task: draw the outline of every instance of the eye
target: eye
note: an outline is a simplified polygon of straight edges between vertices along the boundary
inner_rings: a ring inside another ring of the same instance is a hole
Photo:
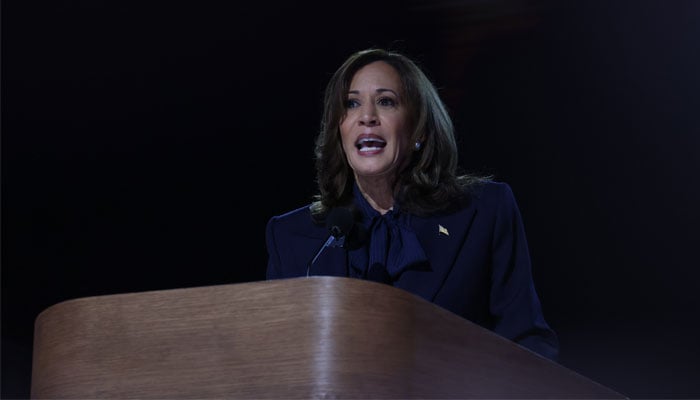
[[[347,99],[345,102],[345,107],[349,109],[351,108],[355,108],[359,106],[359,102],[355,99]]]
[[[396,102],[393,98],[387,97],[380,97],[377,101],[378,104],[384,106],[390,107],[394,107],[396,106]]]

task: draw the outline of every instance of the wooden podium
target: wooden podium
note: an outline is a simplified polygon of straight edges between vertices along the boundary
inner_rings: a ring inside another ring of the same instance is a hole
[[[387,285],[349,278],[312,277],[99,296],[65,301],[47,308],[36,318],[31,389],[32,399],[113,399],[348,398],[356,399],[403,398],[539,398],[600,398],[617,399],[626,397],[408,292]]]

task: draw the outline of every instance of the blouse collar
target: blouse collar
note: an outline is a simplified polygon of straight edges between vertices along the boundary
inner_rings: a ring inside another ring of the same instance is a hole
[[[368,243],[356,250],[349,251],[351,265],[355,273],[367,279],[383,281],[389,283],[398,279],[403,272],[410,268],[427,262],[427,258],[414,230],[410,226],[411,214],[401,212],[400,204],[395,203],[393,208],[382,215],[369,204],[355,183],[353,189],[354,203],[361,212],[361,223],[369,237]]]

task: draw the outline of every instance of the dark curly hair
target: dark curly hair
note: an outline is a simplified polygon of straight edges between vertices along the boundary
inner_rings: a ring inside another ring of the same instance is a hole
[[[395,68],[400,76],[412,129],[410,141],[422,141],[422,150],[414,152],[408,166],[401,172],[396,184],[396,200],[404,211],[419,215],[428,215],[443,211],[465,196],[465,188],[488,178],[465,174],[459,175],[458,152],[452,120],[435,87],[416,63],[403,54],[382,49],[371,48],[353,53],[332,76],[325,90],[323,115],[319,132],[315,144],[315,161],[318,189],[310,208],[315,218],[321,218],[330,208],[351,205],[354,175],[342,148],[339,127],[346,113],[346,103],[351,81],[358,70],[372,62],[383,61]]]

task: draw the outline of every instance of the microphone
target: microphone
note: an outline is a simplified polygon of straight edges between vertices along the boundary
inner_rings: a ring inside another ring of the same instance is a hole
[[[354,218],[352,213],[349,209],[342,207],[338,207],[330,210],[326,217],[326,226],[330,233],[328,238],[316,253],[312,260],[308,263],[306,276],[309,276],[311,268],[323,251],[335,241],[345,237],[353,227],[354,223]]]

